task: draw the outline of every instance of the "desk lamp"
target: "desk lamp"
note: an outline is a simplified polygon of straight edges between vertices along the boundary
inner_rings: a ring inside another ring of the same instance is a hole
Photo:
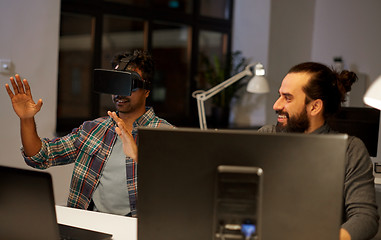
[[[253,93],[265,93],[269,92],[269,86],[267,81],[265,77],[264,78],[265,72],[264,68],[261,63],[257,62],[252,64],[247,65],[243,71],[239,73],[219,84],[206,91],[202,90],[198,90],[193,92],[191,96],[197,99],[197,103],[199,119],[200,127],[201,130],[206,130],[207,128],[205,112],[204,102],[215,95],[231,85],[236,82],[247,76],[252,76],[247,86],[246,91]],[[254,67],[254,73],[250,69]]]
[[[364,103],[370,106],[381,110],[381,76],[379,76],[371,85],[366,92],[363,99]]]

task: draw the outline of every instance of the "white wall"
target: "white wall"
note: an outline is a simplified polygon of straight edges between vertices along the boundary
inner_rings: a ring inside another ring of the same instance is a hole
[[[270,1],[266,0],[237,0],[234,7],[233,34],[233,51],[242,51],[244,57],[250,59],[250,63],[261,62],[267,70],[268,65],[270,26]],[[231,123],[237,127],[260,126],[265,125],[267,108],[266,110],[267,94],[253,94],[245,92],[243,96],[239,99],[237,104],[232,109]]]
[[[1,88],[0,92],[1,118],[0,130],[1,134],[0,143],[0,164],[15,167],[32,169],[24,163],[19,149],[21,145],[19,130],[19,119],[13,111],[10,100],[6,91],[4,85],[9,82],[9,77],[17,73],[29,80],[35,101],[42,97],[44,103],[42,109],[37,115],[36,119],[39,135],[43,137],[52,137],[55,131],[57,84],[57,70],[60,4],[60,0],[0,0],[0,59],[10,59],[12,63],[11,74],[0,74],[0,78]],[[53,174],[53,180],[56,202],[60,204],[66,204],[66,201],[72,167],[59,167],[48,170]]]
[[[316,0],[314,31],[312,53],[312,60],[319,61],[332,65],[332,60],[334,56],[342,56],[346,66],[352,69],[368,75],[370,79],[374,79],[381,74],[381,63],[380,59],[381,53],[381,47],[380,43],[381,35],[379,28],[381,21],[381,16],[380,12],[381,6],[381,1],[377,0],[365,0],[361,1],[355,0]]]
[[[236,0],[234,8],[233,33],[233,51],[244,49],[244,56],[250,59],[254,62],[259,61],[266,65],[268,60],[269,43],[270,7],[270,1],[266,0]]]
[[[272,124],[276,123],[276,115],[272,107],[278,96],[278,90],[282,80],[287,72],[293,65],[310,60],[311,56],[312,39],[314,15],[315,0],[289,0],[285,1],[279,0],[272,0],[271,5],[270,44],[268,71],[268,77],[270,84],[271,91],[269,95],[269,100],[267,103],[267,123]]]

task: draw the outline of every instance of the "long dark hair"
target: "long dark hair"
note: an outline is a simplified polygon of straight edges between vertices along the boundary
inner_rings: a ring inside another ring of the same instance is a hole
[[[346,93],[350,91],[353,83],[357,80],[357,76],[354,72],[345,70],[339,72],[324,65],[320,63],[312,62],[306,62],[297,65],[291,68],[288,73],[298,73],[303,72],[311,74],[311,77],[308,82],[303,88],[306,95],[306,103],[312,100],[320,99],[323,101],[324,111],[324,116],[327,117],[332,115],[338,112],[341,106],[341,103],[345,101],[346,97]]]

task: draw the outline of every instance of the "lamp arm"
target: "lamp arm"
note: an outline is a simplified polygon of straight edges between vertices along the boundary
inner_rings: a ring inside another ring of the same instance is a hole
[[[254,66],[258,63],[247,65],[243,71],[237,74],[221,83],[217,85],[206,91],[200,91],[195,93],[196,95],[200,94],[200,97],[205,101],[212,97],[218,93],[231,85],[244,77],[253,75],[252,70],[251,72],[250,67]]]
[[[192,96],[197,99],[197,103],[199,119],[200,127],[201,130],[207,129],[205,111],[204,102],[218,93],[229,86],[236,82],[244,77],[253,75],[253,72],[249,69],[259,63],[254,63],[246,66],[244,70],[223,82],[208,90],[207,91],[201,90],[196,91],[192,93]]]

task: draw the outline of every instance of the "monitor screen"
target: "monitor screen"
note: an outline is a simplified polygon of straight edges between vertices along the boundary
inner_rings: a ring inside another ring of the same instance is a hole
[[[256,225],[255,233],[246,239],[315,239],[337,240],[341,223],[342,199],[344,176],[344,162],[348,135],[265,134],[254,131],[232,130],[164,129],[140,128],[139,132],[138,197],[138,240],[166,240],[223,239],[221,233],[237,234],[237,224],[223,225],[224,222],[228,224],[239,219],[242,228],[248,219],[249,226]],[[221,199],[228,200],[228,207],[219,205]],[[239,238],[231,238],[225,234],[224,239],[245,239],[243,235]],[[235,190],[232,198],[227,193]],[[239,199],[248,202],[236,204]],[[219,226],[225,227],[222,231]]]

